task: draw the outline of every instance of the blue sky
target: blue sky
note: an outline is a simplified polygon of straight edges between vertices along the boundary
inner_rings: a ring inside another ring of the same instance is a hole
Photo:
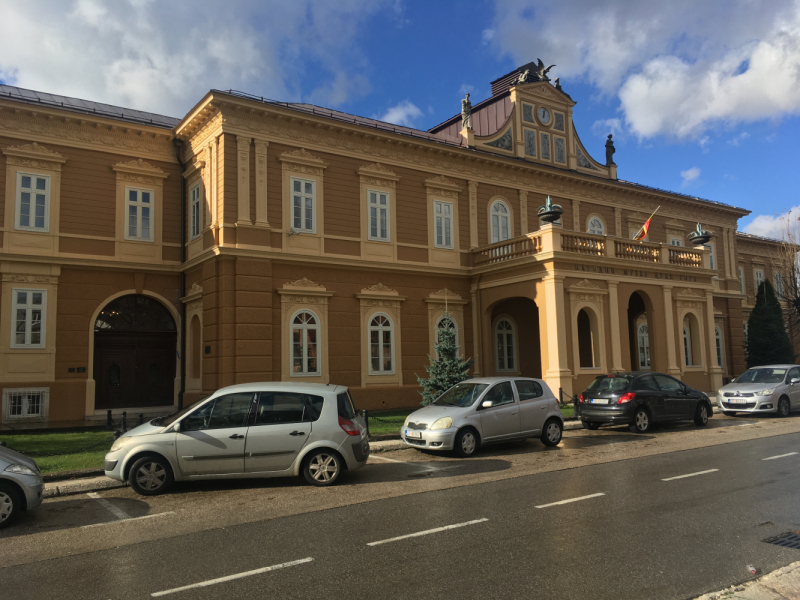
[[[619,178],[745,207],[754,214],[740,221],[740,229],[763,235],[778,235],[776,214],[792,209],[800,211],[794,163],[800,126],[800,0],[703,0],[673,0],[669,3],[628,0],[566,0],[428,1],[406,0],[298,0],[275,2],[196,0],[192,3],[145,0],[35,0],[4,4],[0,28],[0,80],[6,83],[181,117],[209,88],[232,88],[280,100],[303,101],[426,129],[457,113],[465,91],[471,91],[473,103],[488,97],[490,81],[540,56],[576,102],[575,125],[589,151],[601,161],[606,134],[614,132]],[[42,43],[30,44],[34,29]]]

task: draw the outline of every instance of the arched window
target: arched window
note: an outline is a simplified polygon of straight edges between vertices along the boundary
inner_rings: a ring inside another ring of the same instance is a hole
[[[648,327],[647,323],[641,323],[637,331],[637,336],[639,356],[639,368],[645,370],[649,370],[651,365],[650,356]]]
[[[507,240],[511,238],[510,219],[510,213],[508,208],[504,202],[497,200],[492,204],[490,212],[491,244]]]
[[[394,366],[393,325],[391,320],[387,315],[381,314],[377,314],[370,321],[369,327],[370,353],[370,374],[390,374],[394,373]]]
[[[320,375],[319,346],[319,321],[316,315],[309,311],[301,311],[292,318],[291,329],[292,346],[291,351],[292,369],[290,373],[294,376]]]
[[[722,337],[721,330],[717,327],[715,327],[716,350],[717,356],[717,362],[719,367],[723,367],[724,362],[723,358]]]
[[[579,362],[580,368],[592,368],[596,366],[596,361],[594,345],[594,338],[591,321],[589,315],[585,309],[582,309],[578,312],[577,319],[578,345],[579,349]]]
[[[589,218],[588,223],[587,229],[588,233],[598,235],[605,235],[605,226],[603,221],[598,215],[594,215]]]
[[[683,329],[683,333],[685,356],[685,365],[690,366],[693,364],[692,359],[692,347],[690,329],[685,323]]]
[[[701,333],[699,321],[695,314],[690,312],[685,315],[683,320],[685,365],[688,366],[700,366],[702,363]]]
[[[501,319],[497,324],[495,329],[496,351],[496,369],[498,372],[505,371],[514,371],[516,368],[516,362],[515,333],[513,324],[509,321],[505,319]]]
[[[460,356],[459,333],[457,324],[451,317],[443,316],[438,319],[436,326],[436,339],[438,343],[440,340],[440,332],[445,329],[450,329],[454,335],[454,342],[456,349],[456,356]]]

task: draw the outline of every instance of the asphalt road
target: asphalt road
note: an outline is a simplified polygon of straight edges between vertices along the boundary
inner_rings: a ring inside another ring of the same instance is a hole
[[[619,428],[570,433],[559,449],[546,449],[538,442],[498,446],[469,461],[427,455],[411,450],[387,453],[334,488],[319,490],[292,480],[191,484],[163,497],[144,500],[125,489],[49,502],[0,535],[0,599],[55,598],[374,598],[388,596],[395,598],[688,598],[748,579],[747,564],[766,572],[800,559],[800,552],[764,543],[762,539],[800,527],[800,415],[786,420],[715,417],[707,430],[677,425],[641,437]]]

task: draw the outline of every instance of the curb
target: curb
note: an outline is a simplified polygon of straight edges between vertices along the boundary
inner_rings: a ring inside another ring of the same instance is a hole
[[[82,479],[64,482],[56,482],[46,483],[43,492],[43,498],[51,498],[90,492],[94,491],[118,488],[127,486],[127,482],[122,482],[103,476],[86,479]]]
[[[70,480],[86,479],[92,477],[99,477],[104,475],[104,470],[102,469],[90,468],[92,469],[86,469],[67,471],[58,471],[45,474],[42,475],[44,481],[47,483]]]

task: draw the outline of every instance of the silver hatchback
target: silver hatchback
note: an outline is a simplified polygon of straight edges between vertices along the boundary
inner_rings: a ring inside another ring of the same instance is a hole
[[[788,364],[770,365],[754,367],[746,371],[732,382],[719,389],[716,401],[722,413],[729,416],[738,412],[757,413],[773,413],[783,417],[787,417],[792,409],[800,408],[800,366]]]
[[[556,399],[545,382],[539,379],[515,377],[488,377],[466,380],[449,389],[431,404],[410,414],[406,420],[401,431],[401,439],[409,446],[420,449],[443,451],[453,450],[462,457],[472,456],[480,445],[538,437],[545,445],[554,446],[560,442],[563,430],[563,418]]]
[[[327,486],[336,482],[343,471],[362,467],[370,454],[365,423],[357,414],[349,390],[345,387],[335,385],[267,382],[237,385],[224,388],[169,417],[153,420],[128,432],[116,440],[105,458],[104,469],[107,476],[122,481],[128,481],[133,490],[142,495],[162,494],[175,481],[215,478],[247,478],[303,475],[312,485]]]
[[[36,462],[31,458],[5,447],[0,447],[0,528],[8,526],[21,512],[33,509],[41,505],[43,497],[44,483]]]

